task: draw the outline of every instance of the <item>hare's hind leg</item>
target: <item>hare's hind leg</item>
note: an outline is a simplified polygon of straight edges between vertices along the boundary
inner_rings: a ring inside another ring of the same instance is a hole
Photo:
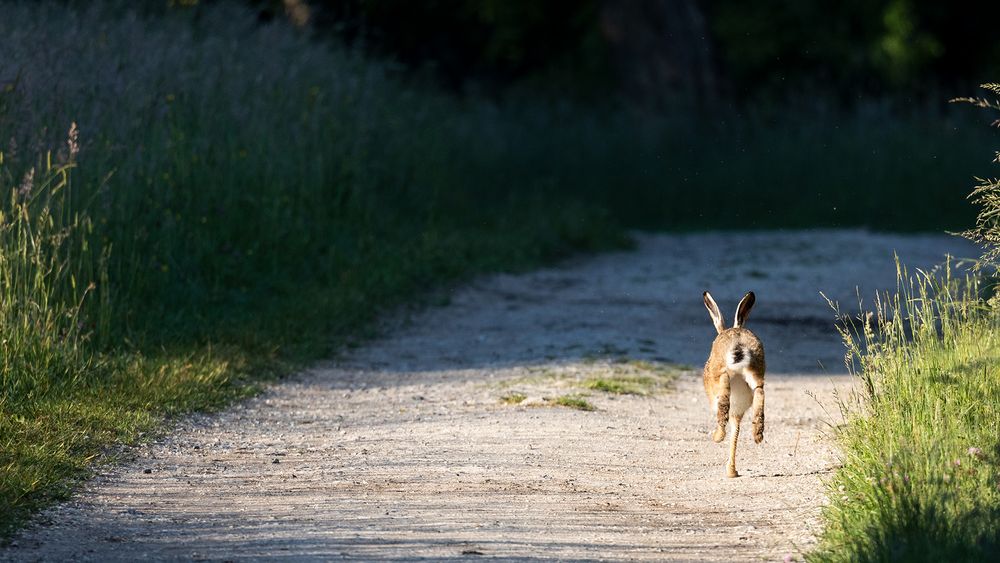
[[[739,476],[736,467],[736,451],[742,416],[733,415],[728,419],[731,427],[730,440],[730,448],[729,457],[727,465],[727,477],[734,478]]]
[[[759,444],[763,441],[764,429],[764,379],[763,374],[758,374],[749,370],[744,373],[745,380],[753,391],[753,399],[751,407],[753,431],[753,438],[755,442]]]
[[[726,435],[726,423],[730,413],[730,377],[728,371],[723,371],[720,376],[718,384],[718,392],[716,399],[717,426],[713,434],[713,440],[717,443],[722,441]]]

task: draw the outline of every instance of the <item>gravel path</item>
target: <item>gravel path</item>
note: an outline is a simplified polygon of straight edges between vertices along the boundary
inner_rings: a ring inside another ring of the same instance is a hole
[[[774,561],[811,546],[823,497],[822,480],[835,467],[836,454],[824,433],[840,420],[833,393],[850,391],[832,313],[818,291],[851,305],[859,281],[862,295],[895,285],[894,249],[911,266],[932,267],[948,252],[967,257],[976,251],[956,238],[940,236],[886,236],[856,230],[640,236],[636,251],[582,259],[531,274],[485,278],[452,292],[449,304],[402,316],[386,324],[384,336],[285,382],[222,414],[189,418],[168,437],[142,449],[134,462],[105,470],[71,501],[46,513],[0,555],[4,561],[157,560],[504,559]],[[747,323],[763,340],[768,357],[766,441],[757,447],[744,431],[738,456],[740,479],[725,478],[726,446],[709,440],[713,422],[698,378],[715,332],[699,295],[709,288],[729,319],[742,292],[754,289],[758,302]],[[636,383],[647,395],[620,395],[586,387],[598,379]],[[597,409],[589,412],[553,404],[564,394],[581,398]],[[518,405],[500,400],[515,394],[525,397]]]

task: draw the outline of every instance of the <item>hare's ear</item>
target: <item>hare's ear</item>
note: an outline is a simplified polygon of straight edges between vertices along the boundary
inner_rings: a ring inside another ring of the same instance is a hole
[[[718,333],[724,332],[725,328],[721,313],[718,306],[712,297],[709,292],[705,291],[703,294],[704,303],[709,312],[715,327]]]
[[[741,300],[737,308],[734,324],[734,328],[739,328],[744,325],[751,309],[755,302],[755,294],[751,291],[746,293],[744,297]]]

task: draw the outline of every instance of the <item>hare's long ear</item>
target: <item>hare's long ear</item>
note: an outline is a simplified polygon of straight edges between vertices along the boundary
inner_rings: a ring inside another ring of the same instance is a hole
[[[755,294],[751,291],[746,293],[744,297],[741,300],[737,308],[734,324],[734,328],[739,328],[744,325],[751,309],[755,302]]]
[[[712,297],[709,292],[705,291],[703,294],[704,303],[709,312],[715,327],[718,333],[724,332],[725,328],[721,313],[715,301]]]

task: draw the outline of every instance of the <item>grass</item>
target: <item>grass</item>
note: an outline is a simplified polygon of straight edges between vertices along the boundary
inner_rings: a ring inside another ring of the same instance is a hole
[[[546,402],[552,405],[561,406],[584,411],[595,411],[596,407],[580,395],[573,394],[571,395],[562,395],[555,398],[546,399]]]
[[[529,375],[504,381],[498,384],[503,388],[528,386],[534,388],[531,392],[534,397],[554,390],[579,389],[621,395],[649,396],[669,389],[682,367],[648,361],[621,358],[598,360],[597,356],[587,355],[581,363],[530,370],[536,372]],[[566,406],[583,410],[596,410],[594,406],[584,398],[587,394],[578,392],[563,395],[555,399],[543,397],[542,405]],[[520,391],[510,391],[500,397],[500,401],[505,404],[519,404],[528,399],[528,394]]]
[[[96,461],[109,459],[118,444],[136,442],[184,412],[216,408],[366,332],[379,312],[476,273],[532,267],[574,253],[627,245],[622,226],[681,229],[872,225],[882,228],[939,228],[968,224],[964,200],[938,186],[964,185],[981,139],[971,139],[954,116],[909,117],[878,108],[851,116],[721,112],[712,119],[637,115],[618,109],[535,102],[503,104],[454,98],[401,81],[392,66],[319,41],[281,22],[261,25],[253,12],[225,2],[167,11],[163,4],[0,1],[0,326],[0,537],[9,535],[39,508],[63,497]]]
[[[976,279],[954,279],[948,269],[936,276],[922,274],[901,284],[899,293],[882,299],[875,316],[844,332],[854,356],[863,392],[856,402],[844,404],[850,422],[838,433],[844,456],[843,465],[829,484],[830,504],[824,511],[825,528],[818,548],[807,558],[811,561],[983,561],[1000,559],[1000,410],[1000,312],[979,299]]]
[[[521,403],[527,399],[527,395],[520,393],[516,393],[507,394],[501,397],[500,401],[504,404],[516,405]]]
[[[76,11],[60,3],[2,2],[0,84],[0,345],[0,537],[8,536],[39,508],[64,497],[95,462],[113,459],[116,445],[143,439],[179,413],[217,408],[253,392],[260,383],[327,354],[346,338],[361,335],[380,311],[419,296],[434,286],[480,272],[525,268],[577,251],[621,246],[627,239],[597,207],[541,190],[532,181],[515,190],[474,159],[461,157],[470,145],[489,163],[496,140],[479,147],[476,112],[435,94],[416,91],[389,77],[389,66],[313,42],[288,26],[258,26],[253,13],[227,5],[170,15],[140,14],[113,3]]]
[[[584,388],[615,394],[649,395],[656,382],[652,377],[636,376],[624,376],[615,378],[594,378],[586,380],[583,384]]]
[[[626,394],[647,396],[669,387],[678,374],[679,368],[662,364],[639,360],[627,360],[611,364],[609,370],[603,375],[585,379],[582,383],[583,388],[614,394]]]

